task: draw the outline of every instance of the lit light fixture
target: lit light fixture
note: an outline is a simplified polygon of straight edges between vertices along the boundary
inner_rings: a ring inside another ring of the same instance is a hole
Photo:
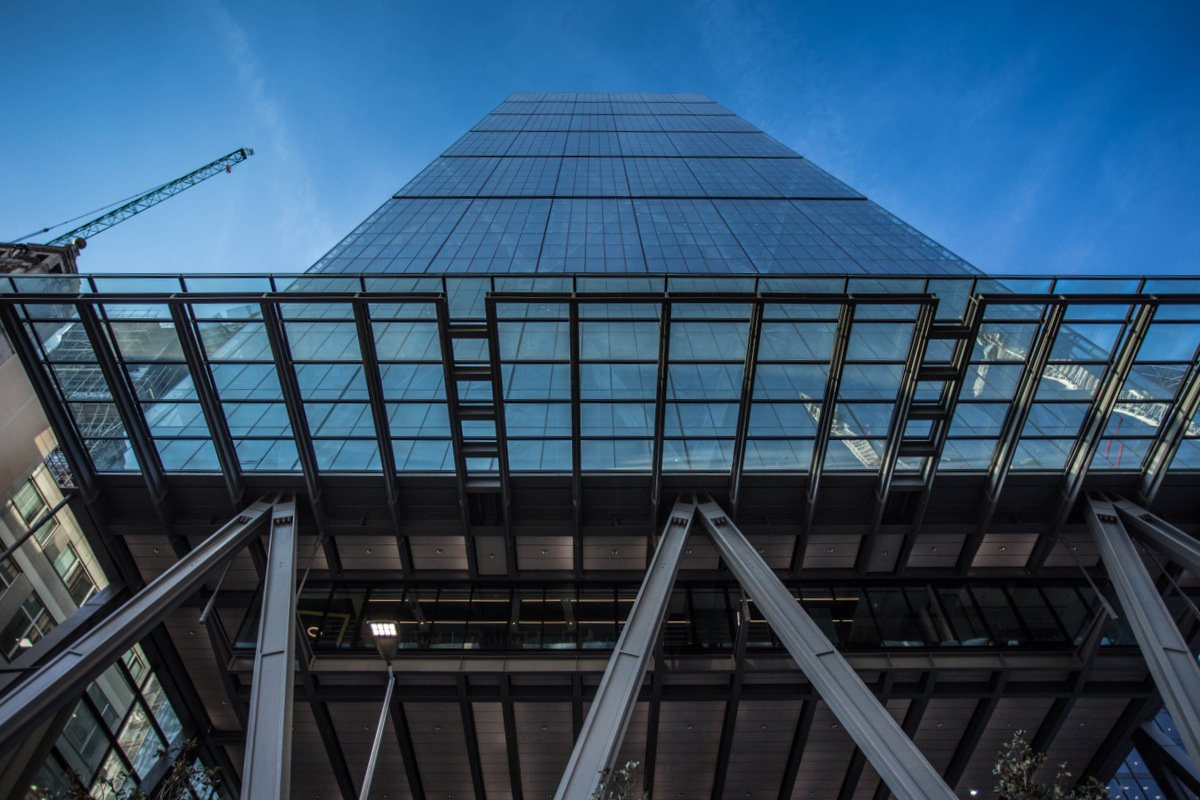
[[[395,684],[392,663],[398,649],[399,641],[397,621],[389,619],[367,620],[366,624],[381,657],[386,662],[387,676],[387,686],[367,765],[366,772],[359,795],[359,800],[368,800],[375,772],[380,746],[387,717],[389,712]]]
[[[977,789],[971,789],[969,793],[971,797],[976,797],[979,793]]]
[[[389,666],[398,649],[399,640],[397,623],[393,620],[368,620],[367,625],[380,655]]]

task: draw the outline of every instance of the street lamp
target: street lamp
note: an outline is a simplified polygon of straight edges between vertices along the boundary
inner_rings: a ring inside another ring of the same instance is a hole
[[[376,646],[378,653],[387,665],[387,687],[361,791],[358,800],[367,800],[369,796],[384,728],[389,710],[394,688],[392,661],[397,652],[399,643],[398,626],[395,620],[369,620],[366,624]]]

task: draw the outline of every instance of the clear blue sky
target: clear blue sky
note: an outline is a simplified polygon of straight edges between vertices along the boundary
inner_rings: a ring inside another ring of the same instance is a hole
[[[6,114],[0,132],[5,191],[0,192],[0,240],[9,240],[181,175],[240,146],[257,150],[250,161],[94,238],[80,260],[86,271],[302,271],[512,91],[696,91],[711,96],[990,273],[1195,273],[1200,245],[1200,10],[1199,3],[1027,3],[573,2],[243,3],[46,3],[12,0],[0,12],[10,45],[0,84]]]

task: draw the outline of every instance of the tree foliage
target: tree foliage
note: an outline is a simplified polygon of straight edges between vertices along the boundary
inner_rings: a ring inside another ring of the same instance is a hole
[[[636,761],[627,761],[623,766],[611,769],[605,769],[597,771],[600,777],[596,787],[591,794],[591,800],[632,800],[631,796],[636,782],[636,777],[640,762]],[[637,800],[649,800],[649,791],[644,791]]]
[[[170,760],[171,765],[151,796],[140,791],[127,772],[122,771],[101,779],[93,788],[104,797],[113,800],[181,800],[190,796],[189,786],[200,792],[202,796],[208,791],[216,789],[220,781],[217,768],[206,767],[196,759],[196,739],[188,739],[170,748],[160,748],[157,752],[158,758]],[[66,775],[66,788],[57,791],[41,794],[42,800],[91,800],[95,796],[81,782],[77,774],[72,771]]]
[[[1107,787],[1091,776],[1079,786],[1072,786],[1073,774],[1066,770],[1066,763],[1060,763],[1052,783],[1042,784],[1035,781],[1034,776],[1046,761],[1046,754],[1034,752],[1032,748],[1025,740],[1023,731],[1018,730],[998,755],[993,774],[997,776],[995,790],[1002,800],[1107,800],[1109,793]]]

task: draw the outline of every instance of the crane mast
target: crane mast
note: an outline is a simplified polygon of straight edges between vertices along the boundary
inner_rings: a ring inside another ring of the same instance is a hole
[[[230,171],[233,165],[238,164],[255,153],[250,148],[241,148],[198,169],[184,176],[155,188],[111,211],[48,242],[49,246],[65,246],[74,241],[77,237],[87,239],[104,230],[155,205],[172,196],[205,180],[222,171]]]

